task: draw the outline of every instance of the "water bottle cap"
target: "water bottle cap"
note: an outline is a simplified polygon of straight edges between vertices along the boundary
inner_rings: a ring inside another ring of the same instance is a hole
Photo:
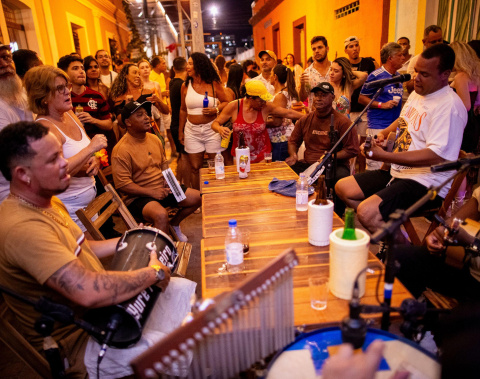
[[[209,181],[204,181],[205,186],[206,185],[209,184]]]
[[[301,172],[303,173],[300,173],[300,177],[305,177],[305,173]]]
[[[236,227],[237,225],[237,221],[236,219],[232,219],[230,220],[229,221],[229,227]]]

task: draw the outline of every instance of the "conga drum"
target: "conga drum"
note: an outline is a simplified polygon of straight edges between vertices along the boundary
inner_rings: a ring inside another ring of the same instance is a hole
[[[267,379],[299,378],[306,379],[315,379],[321,376],[323,363],[330,355],[334,355],[342,343],[341,332],[338,327],[331,327],[303,334],[277,354],[269,365]],[[397,370],[409,371],[412,377],[435,379],[440,378],[441,368],[434,355],[425,350],[413,342],[384,331],[375,329],[369,329],[362,350],[364,350],[375,340],[381,339],[385,344],[384,354],[375,378],[380,379],[391,378]]]
[[[150,251],[154,249],[158,252],[158,259],[173,272],[178,264],[178,255],[173,241],[162,231],[152,227],[143,227],[127,230],[117,244],[116,252],[108,271],[130,271],[146,267],[150,260]],[[161,291],[158,287],[152,285],[131,299],[119,304],[111,306],[89,310],[83,318],[100,330],[105,331],[113,315],[119,315],[122,321],[111,341],[110,346],[121,348],[129,347],[140,340],[143,327]],[[91,336],[102,344],[104,336],[98,333]]]

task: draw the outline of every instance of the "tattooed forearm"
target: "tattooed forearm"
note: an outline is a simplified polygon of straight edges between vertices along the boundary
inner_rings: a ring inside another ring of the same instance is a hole
[[[75,260],[65,265],[56,272],[48,279],[46,284],[71,300],[81,305],[97,307],[115,304],[125,301],[156,282],[154,271],[148,268],[127,272],[109,272],[105,271],[99,272],[93,272],[86,269],[79,261]]]

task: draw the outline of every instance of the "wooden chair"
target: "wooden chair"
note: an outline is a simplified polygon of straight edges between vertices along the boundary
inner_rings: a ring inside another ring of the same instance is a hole
[[[127,229],[136,228],[138,225],[136,221],[128,210],[120,197],[111,184],[107,184],[105,187],[106,192],[95,198],[86,208],[81,208],[75,212],[87,230],[95,240],[105,240],[105,238],[99,229],[105,222],[109,218],[117,211],[121,216],[127,227]],[[100,214],[101,210],[108,204],[110,205]],[[91,220],[97,215],[98,213],[98,218]]]
[[[76,211],[78,217],[94,240],[106,240],[101,232],[100,228],[108,218],[112,216],[115,212],[119,213],[125,224],[128,229],[137,228],[138,224],[120,197],[111,184],[107,184],[105,187],[106,192],[95,198],[86,208],[82,208]],[[177,268],[174,273],[180,276],[184,277],[187,269],[192,248],[191,244],[179,241],[175,241],[177,252],[179,256],[179,263]],[[93,218],[98,214],[98,216],[94,221]],[[107,206],[103,212],[100,211]]]
[[[440,208],[429,210],[413,216],[416,217],[426,217],[428,218],[437,212],[444,219],[447,212],[455,198],[457,193],[461,186],[463,181],[468,173],[468,169],[466,171],[457,176],[452,183],[451,187],[444,200]],[[412,244],[419,246],[425,243],[425,237],[435,230],[439,225],[437,221],[433,219],[422,241],[420,239],[410,218],[403,224]]]
[[[9,308],[0,294],[0,340],[20,359],[33,371],[44,378],[51,378],[50,366],[45,358],[36,350],[32,346],[19,332],[15,324],[15,316]]]

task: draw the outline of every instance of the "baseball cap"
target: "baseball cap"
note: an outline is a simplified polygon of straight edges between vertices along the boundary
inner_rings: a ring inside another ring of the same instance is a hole
[[[245,86],[247,95],[252,96],[257,96],[261,98],[262,100],[267,101],[271,100],[273,97],[268,91],[265,86],[263,82],[259,80],[251,80],[247,82],[246,82]]]
[[[273,51],[269,50],[263,50],[259,52],[258,56],[260,59],[262,55],[266,53],[266,54],[270,56],[270,58],[274,59],[276,63],[277,59],[276,55]]]
[[[326,82],[322,82],[318,84],[318,85],[311,89],[311,92],[314,93],[321,91],[325,93],[330,93],[333,95],[335,94],[334,89],[330,83]]]
[[[0,43],[0,50],[2,49],[6,49],[11,50],[11,49],[10,45],[6,44]]]
[[[359,42],[359,40],[357,36],[351,36],[347,37],[344,41],[344,48],[345,48],[351,43],[357,41],[355,42]]]
[[[136,102],[138,101],[135,101],[131,102],[127,102],[121,113],[122,119],[124,121],[127,119],[140,108],[144,108],[147,112],[150,117],[151,115],[151,111],[152,103],[148,101],[146,101],[142,103]]]

